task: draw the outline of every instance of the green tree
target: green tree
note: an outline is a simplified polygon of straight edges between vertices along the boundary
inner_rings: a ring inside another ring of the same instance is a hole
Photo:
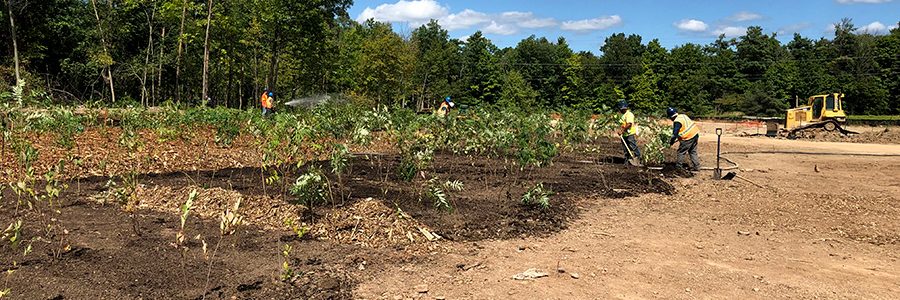
[[[498,103],[500,106],[507,107],[519,107],[523,108],[534,107],[537,103],[537,98],[539,94],[531,88],[531,87],[521,74],[517,71],[513,70],[505,74],[502,82],[502,86]]]
[[[450,41],[448,32],[440,26],[435,19],[413,31],[411,39],[415,55],[413,78],[413,82],[418,90],[416,93],[419,99],[419,108],[436,106],[445,96],[452,96],[457,92],[453,87],[454,79],[453,64],[458,61],[458,45]]]
[[[483,103],[492,104],[497,102],[501,90],[499,65],[495,54],[499,49],[479,31],[469,37],[463,45],[461,52],[463,77],[460,82],[464,85],[462,92],[462,102],[475,105]]]
[[[629,80],[643,72],[642,55],[646,48],[642,43],[642,36],[633,34],[627,36],[623,33],[616,33],[605,39],[603,46],[599,49],[603,53],[600,59],[606,78],[618,86],[625,86]]]
[[[565,79],[563,75],[566,59],[570,57],[572,52],[564,38],[559,38],[555,44],[544,38],[539,38],[531,36],[518,43],[511,55],[511,61],[512,67],[519,71],[532,88],[539,93],[539,104],[546,107],[553,106],[560,101],[560,91]]]

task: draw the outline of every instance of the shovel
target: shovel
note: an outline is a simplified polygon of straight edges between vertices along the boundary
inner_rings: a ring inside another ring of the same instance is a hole
[[[641,167],[643,166],[638,159],[634,155],[631,150],[624,138],[620,134],[620,139],[627,150],[630,158],[627,160],[629,164],[633,166]]]
[[[765,187],[761,185],[742,176],[738,175],[734,172],[730,172],[726,174],[720,179],[725,180],[731,180],[735,178],[741,179],[754,185],[760,188],[764,188]]]

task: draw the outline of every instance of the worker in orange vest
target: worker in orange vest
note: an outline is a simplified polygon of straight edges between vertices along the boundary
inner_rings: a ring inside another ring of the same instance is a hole
[[[455,103],[453,102],[452,101],[450,96],[446,96],[444,100],[440,105],[437,111],[437,115],[443,117],[445,117],[449,115],[450,110],[454,107],[455,107]]]
[[[685,155],[690,155],[690,159],[692,163],[692,171],[700,171],[700,162],[697,150],[700,129],[686,114],[678,114],[676,109],[669,107],[666,112],[669,118],[674,121],[673,130],[673,135],[669,142],[670,146],[674,144],[677,140],[681,142],[677,151],[677,156],[676,163],[680,166]]]
[[[264,116],[274,113],[274,93],[268,90],[264,90],[263,94],[261,96],[261,103],[263,117]]]

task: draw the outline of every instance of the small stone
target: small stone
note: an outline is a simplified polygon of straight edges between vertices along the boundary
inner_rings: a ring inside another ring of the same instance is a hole
[[[752,290],[755,292],[759,292],[759,288],[753,288]]]
[[[434,299],[437,300],[445,300],[446,298],[442,296],[435,296]]]
[[[575,279],[579,279],[580,277],[581,276],[577,273],[570,273],[571,278]]]
[[[421,284],[416,286],[415,285],[415,290],[419,293],[425,294],[423,293],[428,293],[429,290],[427,285],[425,284]]]
[[[564,273],[566,273],[566,270],[564,268],[560,267],[558,269],[557,267],[557,272],[561,274]]]
[[[547,277],[549,274],[534,268],[531,268],[523,272],[512,276],[513,280],[531,280],[544,277]]]
[[[685,288],[685,292],[691,292],[691,289],[689,288]]]
[[[518,251],[522,251],[526,250],[527,247],[524,245],[519,245],[517,248]]]
[[[365,268],[364,264],[359,264],[357,269],[361,271],[365,270]]]

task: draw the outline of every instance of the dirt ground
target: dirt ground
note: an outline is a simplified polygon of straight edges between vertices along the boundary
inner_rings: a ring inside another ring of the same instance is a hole
[[[746,182],[710,180],[711,172],[702,172],[694,178],[672,180],[678,192],[673,195],[649,194],[621,199],[585,198],[578,203],[584,208],[579,218],[566,229],[549,237],[486,241],[456,245],[457,253],[436,256],[426,264],[406,264],[367,279],[355,290],[354,297],[365,299],[443,298],[448,299],[558,299],[639,298],[686,299],[700,298],[773,299],[897,299],[900,295],[900,197],[900,146],[757,139],[726,136],[723,141],[725,151],[742,152],[765,150],[871,153],[893,153],[895,157],[874,157],[854,155],[740,154],[729,155],[745,170],[741,175],[765,187],[760,188]],[[708,163],[713,161],[714,138],[707,133],[701,141],[701,158]],[[548,277],[525,281],[513,280],[512,276],[533,267],[548,273]],[[427,294],[417,291],[417,285],[427,285]]]
[[[855,132],[855,134],[846,135],[836,132],[830,132],[820,128],[801,131],[796,133],[795,139],[801,140],[827,142],[863,143],[872,144],[900,144],[900,127],[894,126],[844,125],[845,129]],[[766,123],[761,121],[727,122],[717,122],[706,121],[702,122],[698,122],[707,133],[713,134],[715,128],[722,128],[725,133],[740,136],[757,136],[766,134]],[[783,132],[779,139],[787,139],[787,133]]]
[[[34,214],[61,226],[44,240],[36,241],[33,253],[25,259],[7,246],[0,247],[3,268],[17,271],[0,283],[12,288],[12,299],[455,299],[757,298],[898,299],[900,288],[900,145],[844,143],[737,137],[734,130],[723,136],[723,154],[740,165],[739,174],[763,187],[739,180],[713,181],[709,170],[687,178],[627,168],[605,157],[567,155],[557,159],[551,168],[520,171],[504,160],[438,156],[431,174],[465,182],[465,190],[452,196],[453,214],[433,209],[430,202],[420,200],[421,181],[404,184],[388,172],[397,162],[394,156],[358,156],[347,182],[348,202],[317,208],[314,214],[299,220],[312,228],[302,239],[278,224],[286,216],[299,216],[304,209],[255,185],[258,169],[242,165],[213,172],[176,172],[146,175],[141,178],[141,205],[133,216],[116,204],[98,204],[98,196],[108,192],[106,177],[90,177],[71,184],[59,213]],[[242,199],[247,221],[235,234],[219,238],[218,213],[237,198]],[[193,188],[201,191],[196,210],[186,226],[187,250],[171,246],[180,223],[176,208]],[[555,191],[549,212],[521,206],[518,197],[535,182],[542,182]],[[706,167],[714,163],[715,137],[704,123],[700,152]],[[5,190],[0,219],[9,221],[15,213],[10,190]],[[517,280],[512,277],[533,267],[549,276],[530,280]],[[285,262],[297,275],[288,281],[278,280]],[[429,242],[422,230],[438,234],[444,238]],[[281,254],[284,244],[293,247],[287,256]],[[44,236],[32,228],[25,236]],[[610,146],[609,155],[621,150]]]

